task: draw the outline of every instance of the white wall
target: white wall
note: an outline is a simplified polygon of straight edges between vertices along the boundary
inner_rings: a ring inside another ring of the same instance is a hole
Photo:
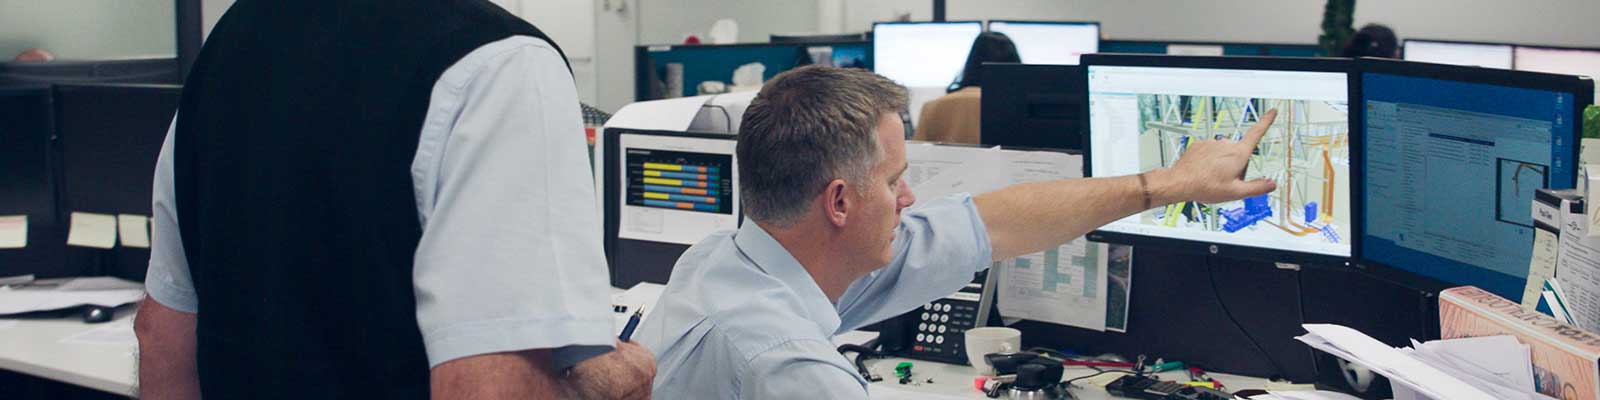
[[[201,0],[202,28],[202,39],[209,34],[217,22],[225,11],[234,4],[235,0]]]
[[[649,0],[642,3],[641,15],[646,15],[639,22],[639,38],[641,44],[680,44],[685,35],[692,34],[699,36],[704,40],[712,24],[719,19],[728,18],[735,20],[739,28],[738,42],[766,42],[772,33],[808,33],[817,31],[817,0]]]
[[[1174,0],[948,0],[947,19],[1030,19],[1101,21],[1105,34],[1114,39],[1149,39],[1298,43],[1314,43],[1319,34],[1324,0],[1220,0],[1198,1]],[[1600,46],[1600,0],[1548,0],[1526,1],[1492,0],[1365,0],[1357,2],[1356,25],[1377,21],[1392,26],[1401,37],[1510,42],[1578,46]],[[868,30],[874,20],[888,19],[896,9],[910,9],[915,20],[931,19],[931,0],[847,0],[846,30]]]
[[[596,48],[595,59],[597,78],[596,86],[597,100],[591,105],[609,111],[615,111],[633,101],[634,86],[634,63],[633,48],[638,42],[638,26],[640,15],[639,0],[597,0],[595,7]]]
[[[8,61],[19,52],[31,48],[43,48],[61,59],[104,59],[142,57],[171,57],[176,55],[175,2],[168,0],[0,0],[0,61]]]

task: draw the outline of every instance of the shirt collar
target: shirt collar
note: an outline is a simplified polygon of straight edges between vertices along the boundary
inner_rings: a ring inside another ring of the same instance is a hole
[[[746,220],[735,235],[734,241],[739,250],[755,264],[760,270],[777,279],[799,296],[805,307],[806,314],[827,336],[836,333],[841,322],[837,310],[809,273],[778,241],[753,221]]]

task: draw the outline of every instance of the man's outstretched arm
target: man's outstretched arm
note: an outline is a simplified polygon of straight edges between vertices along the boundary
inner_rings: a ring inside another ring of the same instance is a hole
[[[1215,202],[1235,200],[1270,192],[1275,189],[1275,182],[1265,179],[1246,181],[1242,179],[1251,154],[1275,118],[1277,110],[1270,110],[1240,141],[1206,140],[1193,142],[1173,167],[1151,171],[1140,176],[1074,179],[1016,185],[976,196],[974,200],[990,236],[994,260],[1002,260],[1045,250],[1082,236],[1103,225],[1147,209],[1145,198],[1148,189],[1150,207],[1186,201]]]

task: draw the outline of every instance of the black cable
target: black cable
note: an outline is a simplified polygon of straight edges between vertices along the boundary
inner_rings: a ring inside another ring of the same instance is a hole
[[[1136,374],[1134,371],[1126,370],[1104,370],[1094,374],[1072,378],[1062,382],[1060,385],[1064,387],[1070,388],[1072,383],[1081,380],[1088,379],[1110,373]]]
[[[874,358],[882,358],[887,356],[875,349],[875,339],[862,345],[850,344],[845,344],[838,347],[837,350],[842,355],[846,353],[853,352],[858,354],[852,361],[858,372],[862,377],[870,382],[876,382],[882,378],[874,379],[875,377],[867,368],[864,364],[865,361]]]
[[[1274,368],[1278,376],[1273,378],[1286,377],[1285,371],[1282,367],[1259,343],[1231,312],[1221,295],[1219,287],[1216,280],[1214,267],[1211,265],[1212,260],[1208,257],[1203,264],[1205,264],[1208,278],[1213,294],[1221,309],[1234,326],[1237,329],[1245,336],[1250,343]]]

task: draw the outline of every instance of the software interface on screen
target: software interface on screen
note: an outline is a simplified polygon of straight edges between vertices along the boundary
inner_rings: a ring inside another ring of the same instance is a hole
[[[1365,234],[1362,241],[1363,258],[1453,283],[1475,285],[1510,298],[1519,298],[1526,278],[1534,233],[1530,207],[1536,188],[1571,188],[1574,182],[1573,94],[1365,72],[1362,82],[1365,122]]]
[[[1190,145],[1201,140],[1237,140],[1269,109],[1278,109],[1278,117],[1259,145],[1246,173],[1248,179],[1267,178],[1278,183],[1275,192],[1238,201],[1208,204],[1190,202],[1158,207],[1111,223],[1101,230],[1138,235],[1239,245],[1332,256],[1350,255],[1351,218],[1346,73],[1100,66],[1088,66],[1090,99],[1090,157],[1093,176],[1129,175],[1173,165]]]
[[[1600,78],[1600,50],[1584,50],[1529,47],[1516,47],[1515,52],[1515,68],[1519,70],[1584,76],[1594,78]],[[1597,86],[1595,99],[1596,104],[1600,104],[1600,86]]]
[[[1403,54],[1405,60],[1434,63],[1507,69],[1512,69],[1513,49],[1510,45],[1460,43],[1407,40],[1404,44]]]
[[[989,23],[989,30],[1007,35],[1015,44],[1023,63],[1040,64],[1078,65],[1080,55],[1098,52],[1100,36],[1099,26],[1095,24],[1051,23],[1038,23],[995,21]]]
[[[618,238],[691,245],[715,231],[736,229],[740,214],[737,189],[737,171],[734,166],[735,141],[725,140],[630,134],[621,134],[619,138],[620,159],[616,163],[620,173]]]

